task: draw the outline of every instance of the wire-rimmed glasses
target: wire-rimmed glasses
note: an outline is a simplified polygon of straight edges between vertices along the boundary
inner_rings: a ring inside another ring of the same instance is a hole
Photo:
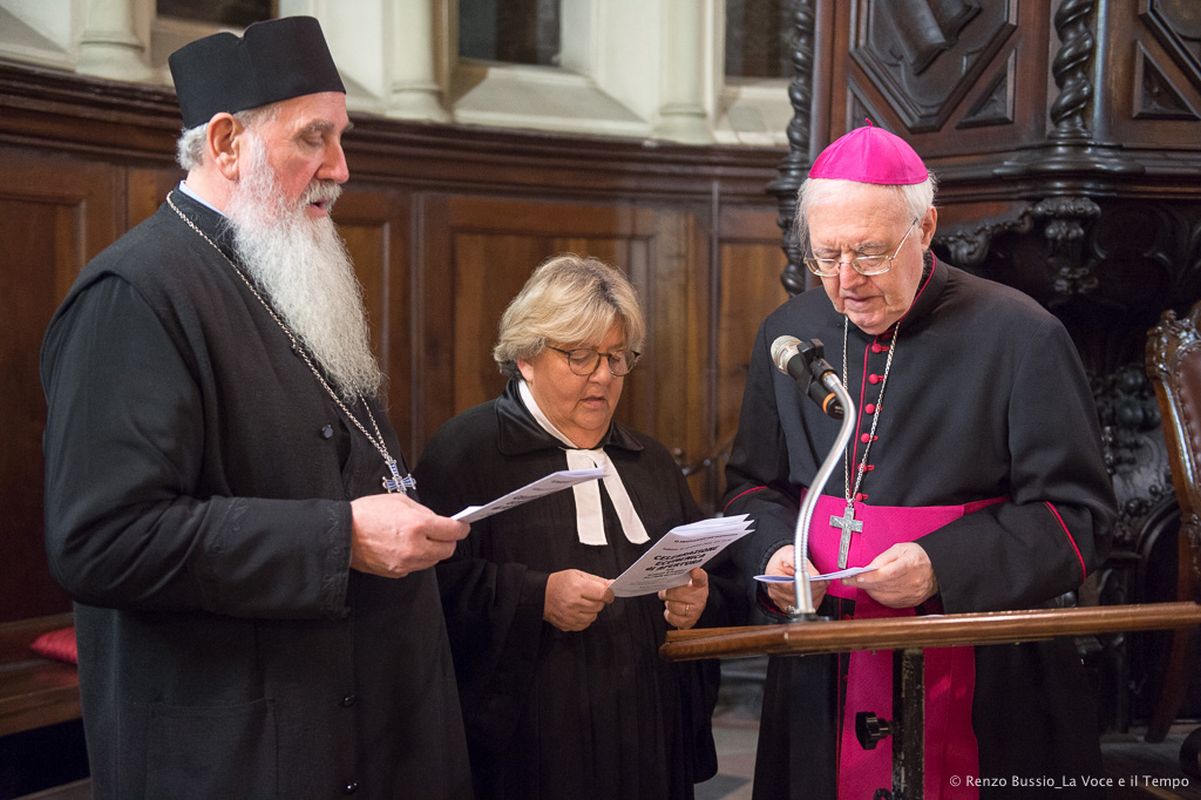
[[[905,234],[891,255],[858,255],[851,258],[850,265],[858,274],[869,277],[883,274],[891,270],[895,259],[920,218],[919,216],[912,221]],[[819,277],[834,277],[838,275],[843,259],[823,258],[808,256],[803,259],[808,269],[815,275]]]

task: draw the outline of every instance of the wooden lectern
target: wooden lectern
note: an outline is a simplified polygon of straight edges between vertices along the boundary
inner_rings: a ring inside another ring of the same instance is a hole
[[[660,653],[670,660],[749,657],[761,655],[806,655],[885,649],[894,650],[893,720],[880,720],[860,714],[860,740],[873,742],[885,736],[893,735],[893,788],[879,790],[876,796],[893,800],[921,800],[923,792],[923,654],[924,648],[1025,642],[1068,636],[1178,628],[1201,625],[1201,604],[1186,602],[1062,609],[938,615],[900,618],[833,621],[810,621],[775,625],[670,631]]]

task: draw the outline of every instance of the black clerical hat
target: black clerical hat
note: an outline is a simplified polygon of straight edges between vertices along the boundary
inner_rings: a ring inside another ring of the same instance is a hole
[[[191,42],[170,55],[169,61],[185,129],[206,124],[215,113],[232,113],[307,94],[331,91],[346,93],[317,20],[311,17],[288,17],[251,24],[240,38],[226,31]]]

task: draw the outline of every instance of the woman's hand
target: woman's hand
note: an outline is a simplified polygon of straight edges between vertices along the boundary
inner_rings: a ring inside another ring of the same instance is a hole
[[[543,619],[558,629],[565,632],[583,631],[592,623],[604,607],[615,599],[609,588],[610,580],[574,569],[550,573],[547,580]]]
[[[687,629],[693,627],[699,619],[705,607],[709,593],[708,575],[704,570],[698,567],[692,569],[689,574],[689,583],[661,591],[657,595],[665,604],[664,616],[667,622],[678,629]]]
[[[766,585],[768,597],[784,614],[791,614],[797,605],[795,583],[771,583]],[[794,545],[788,545],[781,548],[774,553],[768,563],[765,574],[776,575],[795,576],[794,557]],[[810,582],[810,591],[814,609],[821,605],[829,585],[828,581]],[[811,576],[819,573],[810,560],[806,560],[807,571]]]

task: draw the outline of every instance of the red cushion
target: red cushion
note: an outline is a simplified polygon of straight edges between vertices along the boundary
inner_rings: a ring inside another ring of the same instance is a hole
[[[68,627],[46,632],[33,641],[30,646],[33,651],[45,657],[73,664],[78,664],[77,645],[74,627]]]

